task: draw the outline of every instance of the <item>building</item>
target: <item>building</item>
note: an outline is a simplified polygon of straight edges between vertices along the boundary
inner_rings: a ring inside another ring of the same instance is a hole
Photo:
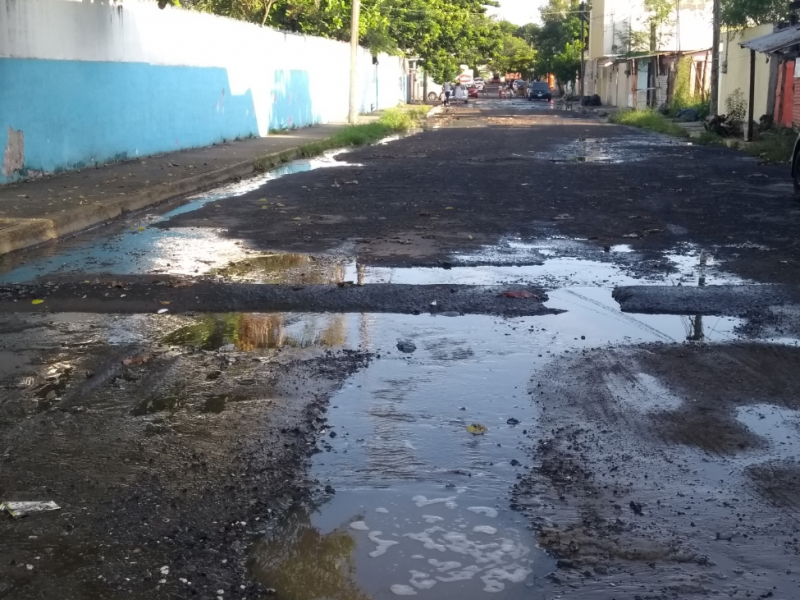
[[[749,96],[750,76],[750,50],[739,45],[773,33],[775,26],[771,24],[765,24],[739,31],[722,31],[721,36],[719,95],[719,113],[728,114],[730,102],[738,95],[747,102]],[[763,115],[772,113],[777,75],[778,58],[768,61],[766,56],[762,54],[755,62],[755,88],[753,112],[756,119]],[[792,99],[790,95],[788,102],[780,108],[785,108],[791,125]],[[792,59],[788,76],[789,85],[793,84],[794,62]]]
[[[712,36],[712,0],[675,0],[675,8],[668,19],[655,28],[651,28],[650,13],[645,9],[644,0],[594,0],[590,15],[588,55],[584,68],[584,95],[597,94],[604,104],[634,108],[656,107],[670,103],[678,60],[684,56],[692,56],[690,87],[696,93],[707,90],[710,79],[710,51]]]

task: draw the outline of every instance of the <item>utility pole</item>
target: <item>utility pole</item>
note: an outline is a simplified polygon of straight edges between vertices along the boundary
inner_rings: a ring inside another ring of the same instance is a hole
[[[349,107],[349,115],[348,122],[351,124],[356,124],[358,120],[358,114],[359,112],[357,103],[358,75],[359,28],[360,6],[360,0],[352,0],[351,36],[350,53],[350,84]]]
[[[712,38],[712,60],[711,71],[710,94],[710,114],[714,116],[718,115],[719,109],[718,103],[719,99],[719,61],[720,29],[720,0],[713,0],[713,16],[712,27],[713,31]]]
[[[579,92],[580,99],[582,99],[584,95],[584,75],[585,69],[584,65],[585,61],[584,59],[585,55],[585,35],[584,31],[585,23],[585,3],[581,1],[580,6],[581,34],[581,58],[580,69]]]

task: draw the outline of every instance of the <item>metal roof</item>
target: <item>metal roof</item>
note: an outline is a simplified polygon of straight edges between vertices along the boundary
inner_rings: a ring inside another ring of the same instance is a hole
[[[739,44],[741,47],[767,54],[775,53],[797,44],[800,44],[800,25],[794,25],[754,39]]]

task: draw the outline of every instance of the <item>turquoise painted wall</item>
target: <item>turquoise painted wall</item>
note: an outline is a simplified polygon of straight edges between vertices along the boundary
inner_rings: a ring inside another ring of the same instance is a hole
[[[350,50],[349,44],[333,40],[292,34],[215,15],[172,7],[161,10],[153,0],[66,2],[62,0],[0,0],[0,184],[46,173],[211,144],[232,139],[320,123],[341,122],[348,118]],[[376,67],[368,50],[361,48],[358,54],[357,102],[362,112],[393,106],[405,99],[405,61],[382,54]],[[15,132],[9,145],[9,127]]]
[[[139,63],[72,61],[0,58],[0,151],[6,147],[9,126],[24,133],[25,169],[9,179],[0,174],[0,183],[24,177],[30,171],[56,172],[109,161],[210,144],[259,133],[251,91],[236,96],[231,93],[225,68],[163,66]],[[276,97],[276,108],[299,125],[314,122],[308,94],[302,95],[302,72],[292,77],[292,99]]]

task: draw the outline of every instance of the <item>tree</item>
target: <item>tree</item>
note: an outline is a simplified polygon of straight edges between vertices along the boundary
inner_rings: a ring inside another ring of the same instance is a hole
[[[497,24],[486,15],[486,7],[498,4],[493,0],[363,0],[359,28],[359,40],[375,54],[381,52],[396,53],[419,58],[426,71],[439,82],[457,76],[459,64],[478,64],[493,60],[499,48],[501,37]],[[350,38],[351,0],[183,0],[184,7],[269,26],[283,30],[346,41]],[[179,0],[158,0],[176,4]]]
[[[501,35],[501,42],[493,60],[487,61],[493,72],[500,74],[512,72],[519,72],[525,76],[529,75],[533,67],[535,53],[531,42],[527,41],[518,35],[519,27],[507,21],[499,21],[497,25]]]
[[[489,3],[483,0],[388,0],[390,8],[389,34],[396,42],[399,49],[408,56],[418,56],[426,72],[437,81],[444,81],[456,77],[460,64],[477,64],[491,61],[497,53],[500,43],[498,24],[487,17],[485,11]]]
[[[778,22],[788,18],[789,9],[787,0],[721,0],[720,11],[721,23],[726,26],[738,29],[760,24]]]
[[[618,31],[617,37],[626,54],[649,51],[654,52],[663,48],[665,43],[674,36],[675,17],[677,6],[677,0],[644,0],[643,5],[645,12],[644,16],[640,18],[637,29],[633,28],[632,24],[628,31]]]
[[[518,27],[514,35],[522,39],[533,48],[538,40],[538,36],[542,30],[540,24],[530,23],[525,25]]]
[[[580,0],[549,0],[548,4],[540,9],[542,24],[538,30],[531,26],[525,26],[527,32],[534,36],[533,40],[536,51],[534,69],[537,75],[541,76],[547,73],[552,73],[557,77],[560,88],[566,83],[574,80],[580,69],[580,60],[582,43],[581,36]]]
[[[502,44],[496,59],[490,63],[491,70],[496,73],[520,73],[525,77],[529,76],[534,64],[535,56],[535,51],[522,39],[512,35],[505,35],[502,40]]]

